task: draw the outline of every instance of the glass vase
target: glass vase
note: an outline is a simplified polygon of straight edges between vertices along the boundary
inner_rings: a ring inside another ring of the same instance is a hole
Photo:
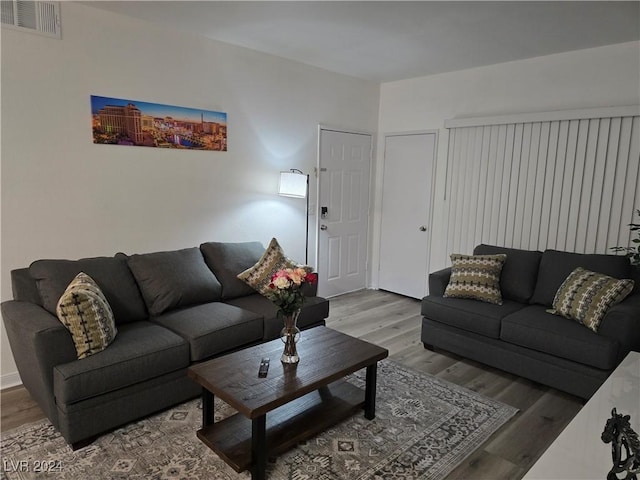
[[[297,364],[299,361],[299,357],[297,351],[296,344],[300,336],[300,331],[297,325],[297,320],[301,310],[297,310],[291,313],[285,313],[278,310],[278,318],[281,318],[284,326],[281,332],[281,339],[284,344],[284,350],[280,361],[285,364]]]

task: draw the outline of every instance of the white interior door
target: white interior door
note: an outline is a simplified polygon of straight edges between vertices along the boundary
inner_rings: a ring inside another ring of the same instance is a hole
[[[319,167],[318,250],[318,295],[329,297],[366,288],[370,172],[372,139],[372,135],[320,129]]]
[[[417,134],[389,135],[385,136],[385,148],[383,181],[381,227],[379,283],[379,288],[415,298],[422,298],[427,292],[429,261],[432,185],[435,157],[436,133],[421,133]]]

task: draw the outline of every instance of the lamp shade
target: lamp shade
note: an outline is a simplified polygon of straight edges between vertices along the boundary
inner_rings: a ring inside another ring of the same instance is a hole
[[[280,176],[279,195],[300,198],[305,198],[307,195],[307,187],[308,177],[304,174],[293,172],[281,172]]]

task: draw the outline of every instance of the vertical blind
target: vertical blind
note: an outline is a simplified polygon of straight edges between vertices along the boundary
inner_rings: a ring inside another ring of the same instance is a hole
[[[628,108],[593,110],[579,114],[572,112],[530,115],[530,121],[525,117],[505,117],[493,119],[449,121],[445,124],[449,130],[446,199],[448,207],[447,238],[447,253],[470,253],[476,245],[481,243],[533,250],[555,249],[584,253],[612,253],[609,247],[630,245],[631,236],[628,224],[639,219],[633,215],[640,206],[640,120],[637,106]]]

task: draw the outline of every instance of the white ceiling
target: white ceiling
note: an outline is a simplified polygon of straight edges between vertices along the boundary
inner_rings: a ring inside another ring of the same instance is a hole
[[[90,1],[88,5],[202,35],[217,40],[290,59],[332,71],[377,82],[391,81],[624,42],[640,39],[640,1],[512,1],[499,2],[477,1],[281,1]]]

